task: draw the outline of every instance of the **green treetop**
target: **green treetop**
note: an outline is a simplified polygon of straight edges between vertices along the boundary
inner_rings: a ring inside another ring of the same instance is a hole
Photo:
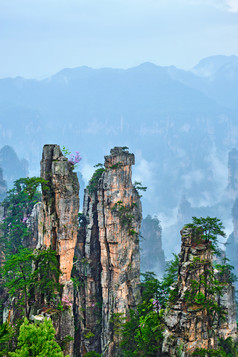
[[[64,355],[59,345],[55,340],[55,330],[52,323],[51,319],[45,319],[44,322],[38,324],[34,323],[30,324],[26,317],[23,323],[20,328],[20,333],[18,339],[18,349],[14,352],[10,352],[8,356],[15,357],[63,357]]]

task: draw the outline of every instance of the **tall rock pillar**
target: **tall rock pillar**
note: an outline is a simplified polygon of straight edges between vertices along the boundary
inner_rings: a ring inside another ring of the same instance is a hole
[[[43,247],[50,247],[56,251],[59,263],[59,267],[62,273],[60,281],[63,285],[63,294],[62,299],[67,299],[69,305],[73,303],[73,284],[71,280],[71,274],[73,263],[74,252],[77,239],[79,203],[79,185],[76,173],[73,172],[73,165],[63,155],[58,145],[44,145],[41,166],[41,177],[47,181],[47,185],[42,188],[42,208],[38,218],[39,222],[38,233],[38,248]],[[56,327],[58,338],[62,340],[67,336],[74,337],[74,325],[72,309],[67,309],[61,316],[60,320],[56,323]],[[73,356],[73,343],[71,342],[66,352]]]
[[[235,337],[237,332],[236,323],[236,310],[234,288],[227,280],[221,281],[221,286],[223,286],[223,294],[222,298],[217,295],[212,288],[212,285],[216,279],[220,280],[218,273],[214,270],[212,262],[213,258],[210,241],[201,240],[199,235],[191,228],[185,228],[181,231],[182,243],[178,273],[178,280],[174,287],[170,303],[165,313],[165,326],[163,346],[163,356],[178,356],[189,357],[197,349],[216,349],[218,346],[218,338]],[[218,312],[219,308],[223,309],[224,315],[222,319]],[[213,306],[210,310],[209,311],[209,306]]]
[[[105,169],[101,168],[97,171],[86,190],[85,194],[83,214],[86,220],[85,231],[85,242],[81,242],[82,256],[84,260],[86,274],[85,281],[85,305],[84,330],[87,335],[91,332],[92,337],[83,341],[83,351],[89,351],[95,350],[105,357],[117,356],[119,338],[118,327],[120,320],[128,314],[130,308],[135,308],[140,299],[140,269],[139,246],[139,231],[142,217],[140,197],[131,180],[131,167],[134,163],[134,155],[120,147],[115,147],[109,156],[105,157]]]

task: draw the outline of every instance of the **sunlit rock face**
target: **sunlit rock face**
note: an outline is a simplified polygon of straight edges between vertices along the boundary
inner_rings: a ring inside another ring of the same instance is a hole
[[[185,228],[181,231],[182,241],[178,274],[178,281],[174,287],[175,297],[170,303],[165,313],[165,326],[163,346],[163,350],[164,356],[177,356],[181,355],[185,357],[190,356],[197,348],[212,349],[216,349],[218,345],[218,337],[234,337],[236,333],[236,310],[234,289],[231,284],[224,284],[223,298],[219,298],[202,284],[200,290],[207,298],[217,302],[220,306],[224,307],[227,314],[223,323],[219,318],[215,311],[208,315],[199,303],[191,302],[186,296],[192,289],[193,282],[199,282],[205,277],[208,288],[211,280],[208,277],[215,273],[212,264],[212,254],[209,242],[199,240],[191,228]]]
[[[73,172],[73,166],[62,153],[58,145],[45,145],[43,151],[41,166],[41,177],[47,181],[47,186],[42,188],[43,219],[39,222],[40,244],[55,249],[59,258],[59,266],[62,273],[61,282],[70,281],[75,247],[77,239],[79,200],[79,185],[76,173]]]
[[[35,215],[38,221],[38,230],[36,233],[38,237],[37,249],[42,247],[51,248],[56,251],[59,263],[59,267],[62,273],[60,277],[60,282],[63,286],[62,300],[65,299],[73,306],[74,294],[73,283],[71,280],[71,275],[73,264],[74,253],[77,239],[79,202],[79,186],[77,174],[73,172],[73,166],[62,153],[58,145],[44,145],[41,163],[41,177],[47,181],[47,184],[42,186],[42,204],[36,210]],[[71,357],[73,356],[74,322],[73,310],[70,308],[61,312],[60,318],[53,319],[57,339],[62,341],[72,337],[64,351]]]
[[[117,356],[119,339],[116,322],[128,314],[130,308],[135,308],[140,300],[140,290],[139,286],[140,270],[139,245],[139,231],[142,218],[140,196],[132,184],[131,175],[131,167],[134,163],[134,155],[129,153],[125,148],[117,147],[111,150],[111,154],[105,157],[105,169],[101,174],[96,188],[87,188],[85,194],[83,212],[85,219],[85,237],[80,239],[78,246],[80,258],[84,263],[84,272],[85,278],[84,291],[85,303],[82,336],[91,331],[94,335],[89,341],[86,337],[82,342],[81,351],[96,351],[104,356]]]

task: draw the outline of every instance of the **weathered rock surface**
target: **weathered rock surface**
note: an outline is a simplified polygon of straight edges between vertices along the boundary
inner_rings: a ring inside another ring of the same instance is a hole
[[[47,187],[43,187],[42,192],[42,203],[40,207],[36,208],[35,216],[38,220],[38,233],[35,227],[35,234],[38,234],[38,241],[37,248],[46,247],[50,247],[56,251],[59,263],[59,267],[62,273],[60,281],[63,285],[63,292],[62,299],[67,299],[68,303],[73,305],[74,294],[73,291],[73,284],[71,280],[71,273],[73,265],[74,251],[76,246],[78,225],[79,197],[79,185],[76,173],[73,172],[73,165],[63,155],[58,145],[44,145],[41,166],[41,177],[47,181]],[[62,341],[66,338],[70,337],[74,338],[74,321],[72,308],[69,308],[61,313],[59,319],[54,320],[58,340]],[[65,351],[68,355],[73,356],[73,342],[71,341]]]
[[[59,258],[59,266],[62,273],[61,280],[62,283],[70,281],[75,247],[77,239],[79,200],[79,185],[76,173],[72,172],[73,166],[63,155],[58,145],[45,145],[43,151],[41,166],[41,177],[47,181],[47,187],[42,189],[42,196],[43,212],[42,221],[39,222],[39,231],[41,240],[40,244],[55,249]]]
[[[83,295],[84,303],[84,313],[82,325],[82,335],[84,336],[81,347],[81,353],[94,350],[106,357],[117,356],[118,338],[117,325],[122,317],[127,315],[130,308],[135,308],[140,299],[140,290],[139,285],[140,269],[139,246],[139,232],[141,220],[141,205],[139,196],[131,181],[131,167],[134,163],[134,156],[122,148],[117,147],[111,150],[111,155],[105,157],[105,169],[100,176],[96,189],[90,188],[86,189],[84,201],[83,213],[86,220],[84,228],[85,233],[81,235],[78,244],[78,256],[81,263],[81,275],[84,275],[84,291]],[[91,338],[89,333],[93,334]]]
[[[39,228],[40,224],[42,227],[43,217],[43,206],[41,202],[37,202],[34,206],[31,213],[28,218],[27,221],[27,226],[30,232],[30,237],[27,242],[27,246],[28,248],[33,250],[42,246],[43,237],[41,236],[40,235]],[[41,232],[42,234],[42,229]]]
[[[190,356],[198,348],[210,349],[217,348],[218,337],[235,337],[236,333],[236,311],[234,289],[230,284],[224,284],[224,296],[220,299],[209,291],[206,285],[209,286],[211,277],[214,272],[212,264],[212,255],[209,242],[200,242],[191,228],[185,228],[181,231],[182,243],[178,275],[178,281],[174,288],[175,296],[174,302],[171,302],[165,314],[165,323],[166,327],[164,333],[163,351],[165,356],[181,356],[185,357]],[[202,305],[186,297],[187,294],[192,293],[193,285],[200,282],[200,293],[204,294],[206,298],[215,301],[224,308],[227,314],[223,323],[215,311],[211,314],[207,314],[207,310],[202,308]],[[206,284],[201,282],[205,276]]]

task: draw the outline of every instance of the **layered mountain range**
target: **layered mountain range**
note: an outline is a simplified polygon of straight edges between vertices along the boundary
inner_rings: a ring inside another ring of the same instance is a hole
[[[238,58],[234,56],[214,56],[203,60],[189,72],[172,67],[162,67],[149,63],[145,63],[137,67],[126,70],[109,68],[95,69],[84,67],[65,69],[50,77],[40,81],[21,78],[6,78],[0,80],[0,137],[2,145],[12,145],[20,157],[25,157],[30,163],[30,173],[38,174],[38,164],[43,143],[48,142],[52,143],[57,142],[73,150],[79,150],[83,158],[81,169],[85,183],[90,177],[92,172],[91,168],[113,145],[127,146],[136,153],[137,159],[134,176],[137,181],[141,181],[149,188],[143,196],[143,214],[157,214],[161,222],[165,237],[164,247],[167,255],[170,247],[174,243],[175,237],[166,233],[166,228],[175,223],[180,201],[184,195],[193,207],[201,208],[218,204],[227,184],[227,162],[228,152],[237,145],[238,124],[237,120],[238,112],[237,90],[238,84]],[[230,211],[231,205],[227,208],[218,210],[219,218],[231,223],[226,212]]]

